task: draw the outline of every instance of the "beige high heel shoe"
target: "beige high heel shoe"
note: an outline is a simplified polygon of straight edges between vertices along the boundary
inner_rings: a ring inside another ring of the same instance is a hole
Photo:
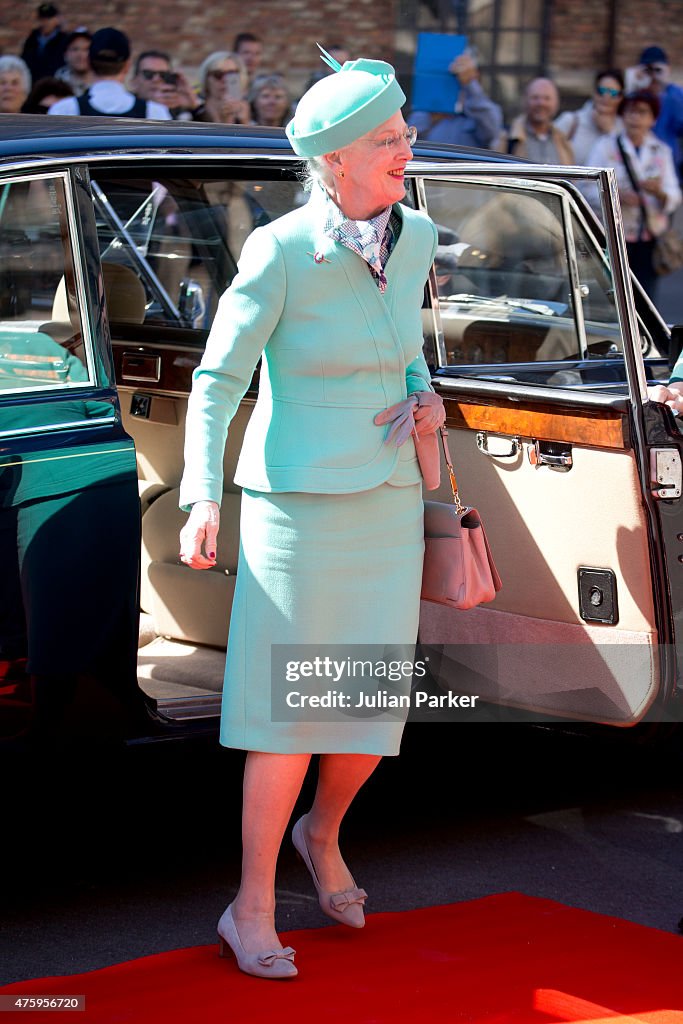
[[[356,887],[354,881],[352,888],[337,892],[329,892],[322,889],[307,846],[302,824],[306,814],[294,824],[292,835],[292,842],[303,860],[311,875],[318,893],[320,906],[324,913],[336,921],[354,928],[362,928],[366,924],[363,909],[367,894],[364,889]]]
[[[272,950],[253,954],[247,953],[241,943],[232,912],[232,903],[225,910],[218,923],[219,955],[227,958],[229,947],[236,958],[240,970],[251,975],[272,980],[282,980],[296,976],[299,972],[294,964],[295,951],[290,945],[280,950]]]

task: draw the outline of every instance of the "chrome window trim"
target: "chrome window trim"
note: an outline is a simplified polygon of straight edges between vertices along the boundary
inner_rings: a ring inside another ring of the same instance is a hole
[[[286,152],[259,154],[245,152],[223,152],[196,150],[192,152],[178,152],[170,150],[153,150],[124,150],[90,154],[86,152],[72,155],[48,154],[43,157],[0,164],[0,184],[4,174],[30,171],[45,168],[46,164],[51,164],[58,168],[70,168],[76,166],[90,166],[102,164],[122,164],[126,162],[145,163],[169,162],[218,164],[226,162],[256,165],[285,165],[295,169],[304,163],[302,158]]]
[[[8,438],[43,434],[58,431],[110,427],[116,424],[116,414],[112,412],[110,416],[67,422],[55,422],[37,426],[22,428],[14,428],[10,430],[0,430],[0,438]],[[2,462],[3,467],[13,463]],[[31,461],[22,457],[22,461]]]
[[[612,267],[612,279],[615,291],[615,297],[621,329],[629,331],[634,341],[634,345],[624,345],[624,356],[629,372],[629,377],[638,387],[638,398],[642,407],[649,401],[644,363],[642,358],[636,359],[635,347],[640,355],[640,335],[633,291],[630,285],[630,275],[626,278],[620,274],[615,275]],[[609,250],[617,252],[620,267],[629,267],[615,170],[598,170],[598,184],[605,213],[604,228]],[[638,345],[634,346],[637,338]]]
[[[30,394],[37,393],[55,395],[76,389],[89,388],[96,386],[94,346],[86,298],[87,292],[84,276],[75,241],[80,238],[71,178],[69,171],[57,169],[38,174],[29,174],[13,175],[10,184],[16,184],[24,182],[61,180],[65,199],[66,227],[68,235],[67,243],[72,263],[76,288],[79,320],[87,364],[85,368],[88,375],[87,381],[71,382],[51,385],[47,384],[14,388],[3,388],[0,392],[0,403],[5,395]]]
[[[588,358],[588,343],[586,333],[583,306],[583,301],[580,290],[580,279],[571,216],[572,206],[570,202],[571,198],[568,192],[564,190],[561,201],[563,225],[565,238],[567,261],[575,320],[577,327],[579,350],[583,359]]]

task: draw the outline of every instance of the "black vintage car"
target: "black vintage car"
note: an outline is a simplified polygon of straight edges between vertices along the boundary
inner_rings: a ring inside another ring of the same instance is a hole
[[[216,727],[238,550],[239,492],[231,477],[258,383],[257,373],[231,427],[227,448],[218,567],[212,572],[193,572],[178,561],[179,497],[186,402],[219,296],[234,276],[242,245],[252,229],[306,202],[298,163],[280,130],[106,119],[4,116],[0,155],[0,729],[2,739],[174,735]],[[481,511],[505,586],[493,603],[464,613],[424,602],[419,637],[438,667],[434,685],[477,692],[489,705],[624,727],[647,716],[676,717],[683,638],[683,539],[681,438],[669,408],[647,401],[647,380],[666,379],[668,354],[681,343],[629,278],[613,172],[519,164],[494,154],[418,143],[409,169],[407,202],[427,211],[438,226],[440,244],[422,309],[426,355],[447,412],[461,495]],[[585,197],[601,210],[605,234]]]

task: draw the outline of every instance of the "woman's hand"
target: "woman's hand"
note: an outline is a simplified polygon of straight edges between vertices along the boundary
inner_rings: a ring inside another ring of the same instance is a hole
[[[418,407],[414,414],[416,433],[420,435],[433,432],[445,424],[446,416],[444,402],[440,396],[431,391],[417,391]]]
[[[374,417],[374,423],[381,426],[387,423],[391,425],[384,443],[389,444],[392,440],[397,448],[405,443],[415,428],[414,413],[417,408],[417,398],[414,393],[406,399],[386,409]]]
[[[244,100],[225,98],[221,104],[221,122],[235,124],[249,124],[249,105]]]
[[[194,503],[186,523],[180,533],[180,561],[194,569],[209,569],[216,565],[217,538],[220,522],[219,505],[215,502],[203,500]]]
[[[650,400],[662,403],[667,405],[674,411],[678,413],[683,413],[683,385],[656,385],[648,388],[648,396]]]
[[[414,430],[419,435],[431,433],[445,422],[445,409],[441,397],[430,391],[421,391],[414,393],[404,400],[379,413],[373,420],[376,425],[391,424],[385,443],[393,442],[398,447],[405,443]]]

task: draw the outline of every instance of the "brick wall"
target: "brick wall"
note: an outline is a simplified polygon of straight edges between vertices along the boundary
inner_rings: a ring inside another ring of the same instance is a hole
[[[548,70],[558,83],[564,96],[573,94],[586,95],[591,91],[593,72],[607,65],[609,58],[610,0],[598,3],[593,0],[549,0],[549,35]],[[616,7],[613,65],[623,68],[635,64],[642,49],[649,45],[658,44],[666,50],[672,67],[672,78],[683,84],[683,5],[680,0],[614,0]]]
[[[152,47],[167,50],[185,70],[195,70],[212,51],[230,48],[236,32],[249,30],[262,37],[265,44],[264,67],[285,72],[295,86],[305,81],[312,70],[320,66],[315,43],[345,42],[352,53],[391,60],[394,50],[395,0],[221,0],[166,0],[162,3],[138,0],[56,0],[67,30],[83,24],[92,30],[111,24],[130,35],[135,53]],[[39,0],[0,0],[0,47],[4,53],[19,53],[25,36],[36,26],[35,11]]]
[[[211,51],[229,48],[237,31],[253,31],[265,40],[264,67],[285,72],[295,91],[301,88],[312,70],[320,66],[314,42],[345,42],[352,54],[394,60],[398,41],[396,29],[399,0],[195,0],[166,0],[162,5],[145,0],[56,0],[68,29],[83,23],[93,30],[112,23],[130,35],[135,53],[152,47],[168,50],[183,69],[193,72]],[[594,71],[607,63],[609,48],[609,0],[545,0],[548,19],[548,71],[558,81],[564,101],[589,94]],[[683,84],[683,0],[614,0],[617,10],[614,57],[617,66],[632,65],[643,47],[656,42],[668,50],[676,81]],[[0,49],[6,53],[18,53],[26,35],[35,25],[36,0],[0,0]],[[409,40],[402,39],[400,48],[410,50]]]

